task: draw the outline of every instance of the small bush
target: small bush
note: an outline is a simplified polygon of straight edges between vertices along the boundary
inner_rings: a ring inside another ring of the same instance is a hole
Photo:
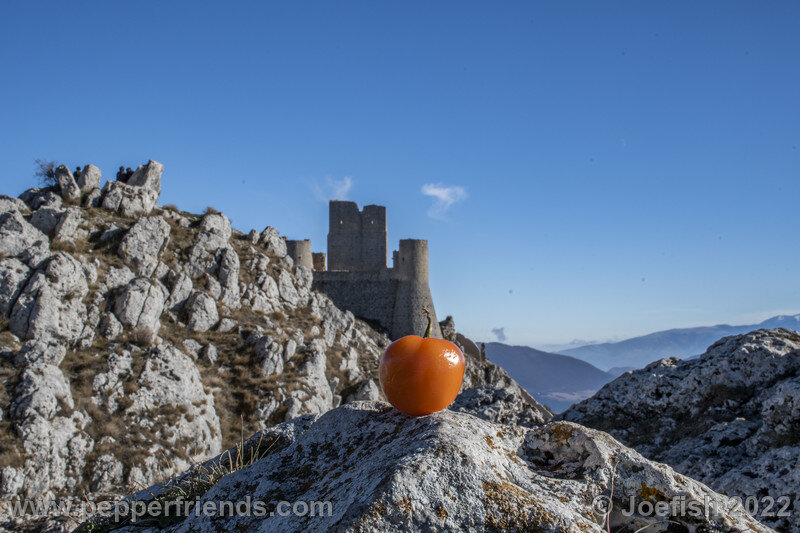
[[[220,212],[215,208],[211,206],[207,206],[205,209],[204,214],[208,215],[209,214],[219,214]]]
[[[152,330],[145,328],[137,328],[130,332],[128,336],[128,341],[140,347],[149,347],[154,343],[156,335]]]
[[[170,211],[177,213],[180,213],[180,210],[177,205],[173,204],[168,204],[164,206],[164,209]]]
[[[42,186],[55,186],[57,183],[55,172],[56,164],[54,161],[47,161],[40,159],[36,159],[35,162],[36,169],[34,175],[39,181]]]

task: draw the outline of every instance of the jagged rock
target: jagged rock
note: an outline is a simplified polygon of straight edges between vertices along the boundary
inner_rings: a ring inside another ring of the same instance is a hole
[[[283,372],[284,362],[281,353],[281,346],[269,336],[264,336],[257,340],[253,348],[256,359],[260,365],[263,376],[268,377]]]
[[[201,355],[202,359],[212,365],[216,364],[218,356],[218,352],[216,347],[212,344],[207,344],[202,350]]]
[[[55,177],[58,183],[61,195],[64,199],[71,200],[79,200],[81,192],[70,170],[64,165],[60,165],[55,170]]]
[[[160,215],[140,218],[131,228],[120,243],[118,251],[119,256],[133,266],[136,276],[149,277],[154,274],[161,253],[168,241],[170,233],[170,226]]]
[[[161,345],[152,349],[148,355],[141,373],[137,381],[138,390],[131,398],[132,404],[126,411],[126,415],[136,419],[141,426],[149,428],[166,441],[173,445],[179,442],[191,442],[193,446],[179,450],[193,460],[202,459],[221,451],[221,435],[218,417],[214,408],[214,398],[211,392],[206,393],[198,369],[189,357],[173,347]],[[178,416],[173,421],[171,413],[178,407]],[[169,413],[163,413],[164,409],[169,409]]]
[[[229,247],[223,249],[220,253],[218,277],[222,289],[221,298],[221,303],[226,306],[232,309],[238,309],[241,307],[239,282],[240,262],[238,255],[234,249]]]
[[[84,430],[89,419],[84,412],[74,412],[69,416],[56,416],[50,421],[38,415],[18,423],[17,429],[27,456],[22,471],[26,481],[19,493],[21,497],[29,499],[40,498],[55,491],[73,491],[82,480],[87,455],[93,447],[93,441]]]
[[[29,222],[37,229],[43,233],[48,234],[52,233],[66,211],[60,208],[43,207],[33,212]]]
[[[360,401],[377,401],[381,399],[381,392],[379,386],[371,379],[367,379],[357,386],[356,390],[347,398],[347,402]]]
[[[42,207],[62,208],[61,207],[63,203],[62,197],[55,193],[55,187],[45,187],[39,188],[28,189],[18,197],[27,204],[31,209],[36,210]]]
[[[100,207],[102,200],[102,193],[101,189],[97,188],[93,188],[85,194],[83,205],[85,207]]]
[[[88,236],[88,231],[81,228],[82,217],[80,208],[71,207],[65,210],[54,229],[53,236],[53,240],[59,240],[67,242],[72,242],[77,239],[81,239]]]
[[[114,339],[123,333],[124,329],[122,324],[113,313],[104,313],[100,321],[100,334],[103,338],[110,339]]]
[[[193,284],[191,277],[184,273],[180,273],[176,278],[172,286],[172,290],[166,304],[167,308],[173,310],[177,310],[181,308],[192,294]]]
[[[148,330],[156,334],[160,328],[160,318],[167,295],[165,289],[158,283],[145,278],[135,278],[121,290],[120,294],[114,300],[114,313],[119,321],[125,326],[135,329]]]
[[[90,483],[91,490],[95,492],[112,492],[122,485],[123,479],[123,463],[111,454],[104,454],[97,459],[94,463]]]
[[[133,280],[135,276],[132,270],[125,266],[117,267],[112,265],[108,267],[105,275],[104,282],[105,290],[110,291],[128,284]]]
[[[76,177],[76,183],[82,193],[86,193],[98,188],[101,180],[101,172],[99,168],[91,164],[87,164],[82,170],[79,176]]]
[[[281,298],[288,304],[293,307],[297,306],[299,302],[299,297],[293,282],[292,276],[285,270],[281,270],[279,275],[278,286]]]
[[[15,198],[4,195],[0,195],[0,213],[3,213],[13,211],[17,211],[24,215],[29,212],[29,208],[27,204],[22,200],[18,198]]]
[[[40,340],[73,343],[79,339],[83,329],[83,324],[87,317],[87,311],[83,299],[89,291],[81,263],[65,252],[60,252],[50,258],[42,268],[32,275],[16,302],[10,315],[9,328],[15,334],[24,339],[36,338]]]
[[[14,358],[15,364],[21,366],[27,366],[39,364],[52,365],[56,367],[61,364],[66,354],[66,347],[59,344],[51,344],[37,340],[29,340],[23,344],[19,351]]]
[[[127,184],[133,186],[137,186],[151,190],[160,195],[161,189],[161,176],[163,172],[163,165],[150,159],[147,164],[138,166],[131,177],[128,179]]]
[[[281,237],[277,231],[271,226],[267,226],[260,235],[259,242],[262,246],[279,258],[284,258],[287,254],[286,238]]]
[[[34,268],[49,255],[49,240],[47,236],[25,220],[17,210],[0,214],[0,256],[9,257],[19,257],[29,266]]]
[[[315,339],[308,344],[306,358],[299,366],[298,372],[300,379],[307,385],[307,390],[293,391],[296,409],[294,416],[307,413],[323,413],[331,408],[332,396],[326,375],[326,348],[324,342],[320,339]]]
[[[284,351],[283,356],[285,362],[289,362],[294,356],[296,352],[298,343],[293,339],[288,339],[284,347]]]
[[[103,208],[118,212],[121,216],[136,218],[150,214],[158,199],[159,193],[154,189],[132,185],[115,181],[108,181],[101,190],[103,197],[100,204]]]
[[[30,275],[30,269],[21,261],[15,258],[4,258],[0,260],[0,316],[8,316],[13,306],[22,290]]]
[[[199,332],[211,330],[219,322],[219,316],[216,301],[209,295],[203,292],[195,291],[186,303],[186,310],[188,318],[187,326],[191,329]]]
[[[216,329],[216,331],[224,333],[231,331],[236,328],[240,324],[236,320],[228,318],[223,318],[219,323]]]
[[[16,398],[12,406],[13,417],[18,420],[40,417],[52,421],[61,403],[70,410],[74,407],[69,385],[63,374],[57,366],[50,364],[40,363],[26,367],[23,371],[15,393]]]
[[[185,339],[182,343],[185,352],[193,358],[197,359],[202,348],[202,344],[194,339]]]
[[[670,464],[678,471],[693,477],[724,493],[744,497],[769,495],[777,500],[781,496],[795,493],[794,487],[800,486],[800,437],[800,420],[794,417],[793,396],[800,367],[800,335],[789,329],[757,331],[725,338],[714,344],[699,358],[683,361],[677,358],[662,359],[642,369],[629,372],[604,387],[592,397],[577,404],[561,415],[565,419],[602,429],[651,458]],[[781,531],[796,530],[800,525],[800,516],[789,517],[764,517],[763,521]],[[800,503],[800,497],[794,496],[795,509]]]
[[[560,421],[535,429],[499,425],[448,410],[424,417],[407,417],[383,403],[356,402],[331,411],[320,417],[303,417],[254,436],[245,443],[244,454],[270,441],[266,457],[221,479],[196,503],[201,510],[207,501],[217,509],[221,501],[328,501],[330,509],[302,516],[269,513],[265,516],[191,513],[184,521],[162,530],[171,533],[199,531],[476,531],[572,531],[605,532],[604,516],[592,502],[613,492],[613,500],[620,506],[647,501],[652,495],[665,500],[684,498],[690,501],[715,505],[708,518],[679,516],[679,510],[668,510],[668,518],[683,527],[729,530],[771,531],[748,517],[726,512],[724,498],[697,482],[679,475],[666,466],[651,462],[603,433]],[[610,529],[632,531],[664,519],[657,517],[625,516],[618,511],[612,513]],[[136,495],[146,501],[170,488],[162,484]],[[225,454],[203,466],[208,470],[224,461]],[[142,531],[133,525],[126,532]]]
[[[545,423],[551,418],[545,409],[537,409],[526,402],[518,392],[507,388],[499,388],[489,385],[485,385],[465,390],[460,394],[448,409],[458,412],[465,412],[494,423],[531,427]]]
[[[118,409],[118,404],[117,400],[122,398],[125,394],[124,384],[124,380],[132,374],[132,357],[130,352],[126,350],[112,351],[107,360],[107,371],[98,373],[93,379],[92,388],[93,395],[92,398],[93,403],[104,406],[109,413],[116,413]]]

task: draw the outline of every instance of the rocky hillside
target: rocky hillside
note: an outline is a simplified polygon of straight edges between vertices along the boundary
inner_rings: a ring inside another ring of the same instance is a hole
[[[800,356],[800,334],[788,329],[774,329],[727,337],[713,344],[700,358],[686,361],[674,358],[660,360],[642,369],[625,374],[603,388],[595,396],[576,405],[562,415],[564,419],[606,431],[649,458],[669,464],[678,471],[701,481],[718,491],[732,496],[753,497],[762,502],[769,496],[777,503],[760,519],[780,531],[800,531]],[[791,516],[775,516],[787,505]]]
[[[246,456],[260,458],[206,486],[206,473],[236,462],[238,448],[175,480],[140,492],[135,498],[165,507],[177,494],[200,498],[195,505],[202,509],[221,508],[225,502],[331,502],[328,508],[319,507],[316,516],[282,516],[278,511],[269,516],[212,516],[190,512],[188,517],[156,513],[133,522],[123,516],[116,520],[97,517],[83,525],[82,531],[115,531],[131,533],[223,531],[304,532],[349,531],[430,531],[633,532],[642,528],[654,532],[773,531],[740,513],[728,511],[730,503],[707,487],[641,456],[606,434],[567,422],[550,423],[530,429],[514,425],[501,425],[447,410],[425,417],[411,418],[380,402],[355,402],[321,415],[306,415],[251,437],[243,447]],[[680,498],[698,504],[705,501],[710,515],[655,517],[646,511],[653,502]],[[627,510],[632,502],[642,513],[611,512],[609,524],[605,523],[604,503],[610,496],[619,508]]]
[[[155,483],[227,449],[244,436],[305,414],[320,414],[349,401],[380,399],[376,376],[379,357],[390,339],[310,289],[313,273],[287,257],[286,242],[273,227],[247,233],[234,230],[227,216],[210,209],[203,216],[185,213],[172,206],[158,207],[163,166],[150,160],[125,181],[101,182],[100,169],[90,164],[76,177],[64,165],[55,169],[55,185],[26,191],[18,198],[0,197],[0,450],[0,499],[116,495]],[[482,387],[464,396],[455,408],[471,409],[485,418],[531,424],[547,421],[551,413],[534,402],[500,367],[470,356],[465,387]]]

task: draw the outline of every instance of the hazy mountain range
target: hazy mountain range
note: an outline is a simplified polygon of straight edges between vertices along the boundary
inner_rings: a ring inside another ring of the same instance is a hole
[[[743,325],[730,325],[724,324],[712,326],[665,330],[621,341],[587,345],[559,351],[559,353],[575,357],[616,374],[620,367],[625,369],[640,368],[655,360],[673,356],[688,358],[705,352],[706,348],[724,336],[746,333],[758,329],[783,327],[795,330],[800,330],[800,314],[775,316],[757,324]]]
[[[724,325],[666,330],[617,342],[591,344],[552,353],[525,346],[512,346],[497,342],[486,343],[487,356],[490,361],[501,366],[538,401],[546,405],[556,412],[563,411],[574,403],[591,396],[604,385],[630,370],[643,367],[660,358],[675,356],[683,358],[690,358],[702,353],[713,343],[725,336],[745,333],[758,329],[783,327],[800,331],[800,314],[776,316],[757,324],[735,326]]]
[[[496,342],[486,343],[487,358],[492,362],[501,366],[538,401],[546,405],[556,412],[563,411],[574,403],[591,396],[601,387],[614,379],[616,375],[603,371],[584,361],[570,356],[545,352],[526,346],[512,346]]]

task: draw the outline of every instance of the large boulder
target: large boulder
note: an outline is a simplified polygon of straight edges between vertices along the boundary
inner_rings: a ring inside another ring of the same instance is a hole
[[[0,316],[8,316],[12,308],[29,277],[31,272],[30,268],[17,258],[2,258],[0,261]]]
[[[164,304],[167,297],[167,291],[161,284],[146,278],[136,278],[124,286],[114,300],[113,312],[116,317],[123,325],[133,329],[138,329],[157,333],[160,328],[160,317],[164,309]]]
[[[64,165],[60,165],[55,170],[55,177],[58,184],[61,196],[66,200],[70,200],[75,201],[80,199],[81,191],[68,167]]]
[[[771,530],[739,512],[727,512],[728,501],[704,485],[645,458],[604,433],[561,421],[532,429],[501,425],[447,410],[425,417],[408,417],[380,402],[355,402],[316,417],[303,417],[251,437],[240,452],[244,458],[266,456],[224,477],[198,499],[197,509],[218,509],[223,502],[267,502],[266,513],[195,513],[191,508],[184,520],[160,530],[171,533],[202,531],[280,531],[284,532],[365,531],[508,531],[577,532],[633,531],[655,524],[651,531],[719,531],[745,530],[766,533]],[[146,501],[160,494],[178,493],[198,477],[189,474],[173,482],[152,487],[134,497]],[[677,505],[667,505],[665,518],[651,513],[657,501],[672,502],[688,501],[708,509],[708,515],[686,516]],[[208,471],[235,461],[240,451],[236,448],[203,465],[197,472]],[[293,513],[275,506],[282,501],[303,504]],[[605,501],[615,504],[606,530]],[[621,512],[632,503],[638,509],[630,517]],[[125,532],[142,531],[147,525],[132,524]],[[663,523],[666,518],[679,527]],[[315,512],[307,512],[314,501]]]
[[[23,218],[19,211],[14,210],[0,214],[0,256],[7,257],[20,257],[28,266],[35,267],[45,258],[49,255],[49,238]]]
[[[795,489],[800,483],[800,417],[795,407],[797,383],[800,378],[800,333],[785,329],[757,331],[725,338],[714,344],[699,358],[684,361],[677,358],[664,359],[623,375],[604,387],[592,397],[577,404],[562,414],[562,418],[606,431],[647,456],[671,465],[677,470],[731,496],[781,498],[789,494],[795,509],[800,508],[800,496]],[[800,515],[792,516],[764,516],[763,521],[781,531],[800,530]]]
[[[149,215],[156,204],[159,196],[159,191],[149,188],[141,187],[124,183],[117,181],[109,181],[104,186],[102,190],[102,200],[100,204],[101,207],[117,212],[123,216],[135,218]]]
[[[29,212],[29,208],[25,202],[19,198],[15,198],[4,195],[0,195],[0,213],[5,213],[11,211],[18,211],[23,214],[27,214]]]
[[[170,233],[170,225],[162,218],[158,216],[140,218],[129,230],[120,244],[118,250],[118,255],[133,266],[136,275],[144,277],[152,276],[158,264],[160,255],[167,245]]]
[[[53,256],[38,270],[33,274],[21,292],[11,312],[9,323],[10,330],[16,335],[25,339],[35,339],[73,344],[78,341],[84,329],[84,322],[87,317],[87,309],[83,300],[89,291],[82,263],[66,252],[60,252]]]
[[[139,165],[127,182],[128,185],[141,187],[155,192],[160,196],[161,188],[161,177],[163,170],[163,165],[150,159],[147,165]]]
[[[101,180],[101,172],[99,168],[91,164],[89,164],[84,167],[79,176],[76,176],[76,182],[82,194],[83,193],[87,193],[98,188]]]
[[[216,302],[211,296],[203,292],[195,291],[186,303],[186,311],[188,318],[187,325],[191,330],[201,332],[208,331],[214,327],[219,320],[219,315]]]

